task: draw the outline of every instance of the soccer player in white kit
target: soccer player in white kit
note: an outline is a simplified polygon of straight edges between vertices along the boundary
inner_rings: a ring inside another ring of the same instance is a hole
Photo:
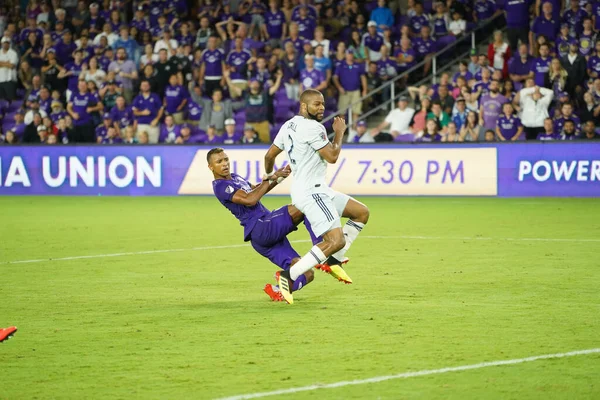
[[[317,90],[310,89],[303,92],[300,98],[300,112],[282,126],[265,157],[265,168],[267,177],[273,176],[275,159],[282,150],[286,152],[293,176],[293,182],[291,192],[292,204],[302,212],[308,220],[315,235],[323,237],[323,241],[312,247],[310,251],[288,270],[281,272],[278,279],[279,287],[287,303],[293,303],[292,287],[293,281],[317,265],[326,264],[344,281],[352,282],[340,265],[345,254],[368,220],[370,212],[365,205],[347,195],[335,191],[326,184],[326,175],[327,163],[335,163],[339,156],[346,125],[343,117],[335,117],[333,124],[335,135],[333,142],[329,142],[325,128],[320,122],[324,117],[325,103],[323,95]],[[342,229],[340,216],[350,218]]]

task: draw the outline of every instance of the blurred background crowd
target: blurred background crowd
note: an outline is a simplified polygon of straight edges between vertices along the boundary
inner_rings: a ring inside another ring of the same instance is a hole
[[[600,0],[456,0],[438,1],[274,0],[103,0],[96,2],[85,0],[3,0],[0,5],[0,141],[6,144],[25,143],[65,144],[70,143],[205,143],[210,144],[269,143],[285,120],[297,113],[299,94],[308,87],[323,91],[326,101],[326,117],[339,112],[353,114],[347,141],[353,143],[401,141],[442,142],[595,139],[600,115],[600,45],[597,35],[600,25]],[[434,55],[482,25],[489,34],[491,43],[470,48],[470,58],[456,61],[452,71],[435,76],[435,84],[412,85],[435,72]],[[396,107],[386,115],[375,114],[367,120],[361,117],[368,108],[387,101]],[[385,90],[369,96],[370,91],[392,81]]]

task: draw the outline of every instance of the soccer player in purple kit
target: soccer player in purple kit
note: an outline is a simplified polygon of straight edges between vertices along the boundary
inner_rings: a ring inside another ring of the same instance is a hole
[[[287,270],[300,258],[287,239],[287,235],[297,229],[297,225],[305,219],[303,215],[295,206],[287,205],[270,212],[259,200],[290,174],[289,167],[280,169],[270,177],[263,177],[263,181],[257,185],[253,185],[239,175],[231,172],[229,159],[223,148],[216,147],[210,150],[207,154],[208,168],[213,172],[213,190],[216,197],[240,222],[244,229],[244,241],[249,241],[253,248],[260,254],[282,269]],[[299,290],[314,279],[314,274],[312,270],[305,273],[294,282],[294,290]],[[277,286],[267,284],[263,290],[275,301],[282,301],[283,298]],[[308,229],[314,242],[318,240],[312,235],[312,231]]]

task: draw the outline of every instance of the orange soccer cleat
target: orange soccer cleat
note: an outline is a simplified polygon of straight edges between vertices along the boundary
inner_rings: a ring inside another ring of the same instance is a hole
[[[352,280],[347,274],[341,266],[349,262],[349,258],[345,258],[339,265],[329,265],[325,263],[317,265],[315,268],[320,270],[330,275],[339,281],[348,284],[352,284]]]
[[[266,284],[263,290],[270,297],[272,301],[284,301],[283,295],[281,293],[276,285],[268,284]]]
[[[0,342],[2,342],[10,338],[16,333],[17,329],[16,327],[12,326],[12,327],[0,329]]]

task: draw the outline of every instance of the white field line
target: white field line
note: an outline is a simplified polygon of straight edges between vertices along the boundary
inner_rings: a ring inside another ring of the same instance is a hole
[[[8,261],[0,261],[0,265],[13,264],[20,264],[35,263],[57,261],[63,261],[117,257],[155,254],[194,251],[198,251],[235,248],[249,247],[249,244],[231,244],[233,245],[206,246],[187,248],[153,250],[129,252],[89,255],[35,259]],[[432,236],[408,236],[404,235],[394,236],[371,236],[361,235],[360,239],[397,240],[447,240],[470,241],[514,241],[563,242],[577,242],[584,243],[593,242],[600,243],[600,239],[556,238],[535,238],[471,237],[454,237]],[[310,242],[310,240],[296,240],[291,243],[299,243]]]
[[[507,360],[500,360],[467,365],[429,370],[424,370],[369,378],[349,381],[343,381],[327,384],[317,384],[313,385],[279,390],[268,392],[253,393],[221,398],[218,400],[242,400],[290,394],[321,389],[330,389],[348,386],[368,384],[398,379],[403,379],[422,376],[433,375],[492,367],[518,364],[540,360],[570,357],[582,355],[596,354],[600,353],[600,348],[595,348],[591,349],[534,356],[523,358]]]

